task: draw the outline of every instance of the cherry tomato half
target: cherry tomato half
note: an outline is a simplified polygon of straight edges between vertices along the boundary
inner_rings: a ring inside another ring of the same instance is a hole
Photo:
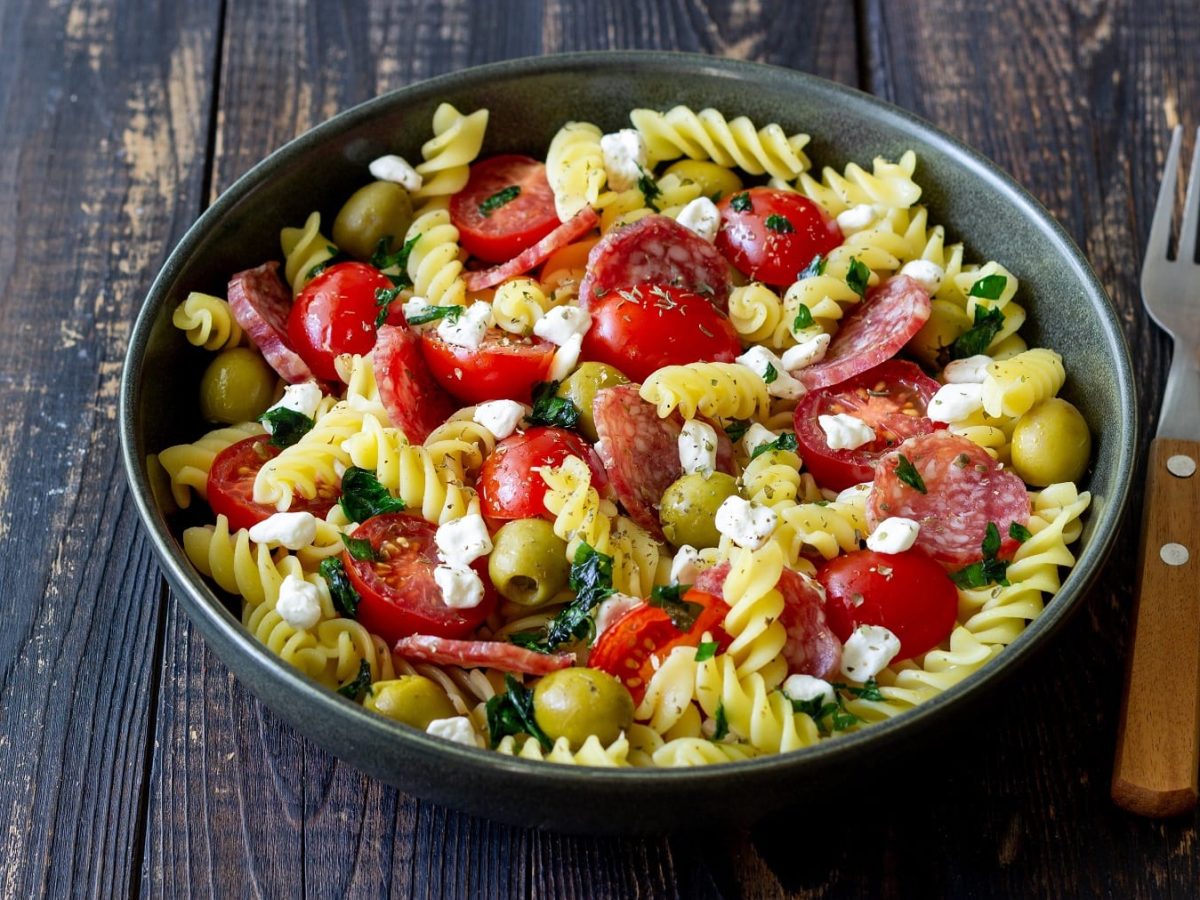
[[[377,560],[357,560],[345,550],[342,555],[343,564],[361,599],[357,619],[368,631],[380,635],[390,644],[411,633],[453,638],[466,636],[486,619],[496,604],[497,596],[488,578],[486,560],[477,560],[472,566],[484,584],[484,600],[474,608],[455,609],[445,605],[442,592],[434,578],[434,570],[440,562],[435,541],[437,527],[417,516],[407,513],[389,513],[373,517],[362,523],[353,534],[354,538],[369,541],[377,556]]]
[[[722,598],[693,588],[684,595],[683,600],[702,607],[688,631],[680,631],[661,607],[647,605],[635,607],[623,615],[600,635],[588,658],[588,666],[602,670],[620,680],[630,692],[636,703],[640,701],[655,670],[651,657],[656,657],[660,662],[675,648],[680,646],[697,647],[706,631],[718,642],[718,652],[726,648],[730,640],[722,625],[729,608]]]
[[[208,503],[215,514],[226,515],[231,531],[248,528],[268,518],[277,511],[274,506],[254,502],[252,497],[255,478],[263,465],[279,454],[280,449],[271,444],[268,436],[254,436],[234,443],[217,454],[210,467],[206,490]],[[341,494],[337,485],[318,485],[318,496],[309,501],[298,495],[293,500],[289,509],[293,512],[307,511],[323,519]]]
[[[319,379],[336,382],[338,377],[334,363],[336,356],[345,353],[365,354],[372,349],[376,340],[376,290],[393,288],[392,282],[377,269],[365,263],[347,262],[331,266],[311,281],[294,301],[288,321],[288,336],[292,346]]]
[[[822,487],[838,491],[873,479],[875,465],[881,456],[909,437],[933,432],[935,425],[926,415],[927,405],[940,386],[912,363],[893,359],[839,384],[811,392],[802,401],[795,411],[794,422],[800,453],[808,469]],[[877,439],[853,450],[831,450],[817,417],[845,413],[862,420],[874,430]]]
[[[843,242],[843,236],[836,222],[824,213],[818,204],[796,193],[762,187],[728,195],[717,204],[723,221],[715,245],[737,269],[749,278],[780,287],[790,285],[818,254],[825,255]]]
[[[592,470],[592,483],[602,495],[608,491],[607,478],[602,465],[589,444],[576,433],[556,427],[536,427],[503,439],[483,462],[477,484],[483,515],[494,521],[538,517],[555,518],[545,508],[543,499],[548,488],[537,469],[543,466],[558,466],[569,456],[576,456],[586,461]]]
[[[918,549],[899,554],[885,554],[862,550],[837,557],[822,566],[816,575],[826,591],[825,613],[828,624],[844,643],[859,625],[883,626],[893,632],[901,642],[901,649],[897,659],[907,659],[924,653],[937,646],[949,636],[955,624],[959,597],[954,584],[940,565]]]
[[[459,231],[461,245],[473,256],[490,263],[503,263],[536,243],[560,224],[544,164],[531,158],[518,155],[499,155],[477,162],[470,167],[470,177],[465,187],[451,198],[449,208],[452,222]]]
[[[510,399],[530,403],[533,385],[548,379],[556,348],[554,344],[537,337],[519,337],[497,328],[491,328],[477,349],[472,350],[445,342],[433,329],[421,334],[421,351],[431,371],[447,392],[465,403],[479,403],[499,399]]]
[[[678,287],[644,282],[624,289],[611,291],[591,303],[592,324],[583,341],[583,358],[612,365],[634,381],[641,382],[662,366],[704,361],[732,362],[742,351],[737,332],[727,318],[702,295]]]

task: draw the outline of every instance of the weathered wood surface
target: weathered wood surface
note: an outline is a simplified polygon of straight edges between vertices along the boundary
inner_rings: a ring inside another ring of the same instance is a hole
[[[495,59],[579,49],[650,47],[702,51],[792,66],[862,87],[925,116],[997,160],[1049,207],[1083,248],[1112,294],[1133,349],[1143,398],[1158,395],[1170,351],[1137,306],[1136,279],[1169,124],[1195,125],[1200,102],[1200,10],[1189,1],[978,4],[962,1],[570,3],[198,2],[165,13],[157,3],[10,1],[0,6],[0,358],[0,401],[8,413],[0,440],[0,610],[0,896],[95,894],[513,896],[1194,896],[1200,879],[1195,817],[1150,824],[1117,812],[1106,797],[1132,587],[1137,522],[1131,522],[1090,603],[1053,646],[1002,691],[913,756],[878,761],[834,808],[792,810],[744,832],[719,828],[654,840],[574,838],[510,828],[447,811],[371,781],[282,726],[231,678],[166,594],[125,492],[112,425],[119,365],[133,312],[168,248],[207,201],[268,152],[319,121],[374,94],[441,72]]]

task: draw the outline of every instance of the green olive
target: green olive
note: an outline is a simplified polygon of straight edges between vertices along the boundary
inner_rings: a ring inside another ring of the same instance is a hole
[[[695,182],[700,185],[702,195],[712,198],[714,194],[719,195],[717,199],[727,196],[742,189],[742,181],[735,172],[710,161],[685,159],[674,163],[665,170],[664,175],[676,175],[683,180]]]
[[[418,675],[405,675],[392,680],[376,682],[364,701],[364,707],[399,722],[424,730],[433,720],[453,717],[457,714],[448,697],[441,687],[428,678]]]
[[[1011,450],[1013,468],[1024,481],[1033,486],[1043,487],[1051,484],[1078,480],[1083,473],[1090,458],[1091,438],[1087,423],[1077,408],[1067,401],[1057,398],[1050,398],[1036,405],[1018,419],[1012,435]]]
[[[333,227],[333,239],[339,248],[357,259],[369,260],[382,239],[388,239],[389,250],[399,249],[413,220],[412,204],[408,192],[401,186],[391,182],[377,181],[360,188],[344,204],[336,217]]]
[[[717,472],[707,478],[700,474],[684,475],[667,488],[662,497],[659,514],[665,536],[676,547],[688,544],[698,548],[716,547],[721,540],[715,524],[716,511],[726,499],[738,493],[736,480],[728,474]]]
[[[592,409],[594,398],[600,389],[628,383],[629,379],[615,367],[595,362],[584,362],[558,387],[558,396],[568,398],[579,408],[581,415],[579,427],[583,434],[593,441],[598,440]]]
[[[222,352],[215,357],[202,376],[200,387],[200,403],[202,415],[210,422],[232,424],[253,420],[262,414],[272,402],[276,379],[275,374],[260,354],[250,348],[233,348]]]
[[[907,348],[922,362],[929,366],[938,366],[943,361],[939,359],[941,352],[971,327],[971,320],[963,309],[951,301],[941,300],[932,301],[930,317],[909,343]]]
[[[573,749],[578,749],[590,735],[595,735],[605,747],[616,740],[633,723],[634,705],[630,692],[615,677],[596,669],[574,667],[553,672],[541,679],[533,690],[534,720],[553,741],[565,736]]]
[[[556,535],[550,522],[539,517],[509,521],[493,536],[493,550],[489,557],[488,568],[490,579],[501,595],[515,603],[525,606],[540,606],[550,601],[567,586],[570,570],[566,542]]]

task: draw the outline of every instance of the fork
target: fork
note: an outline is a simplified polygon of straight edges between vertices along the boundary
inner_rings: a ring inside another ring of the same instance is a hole
[[[1117,741],[1112,790],[1115,803],[1130,811],[1145,816],[1168,816],[1185,812],[1196,805],[1200,770],[1200,472],[1200,266],[1195,262],[1200,204],[1200,135],[1198,131],[1174,260],[1168,255],[1174,208],[1182,128],[1175,127],[1151,227],[1141,277],[1142,300],[1151,318],[1174,339],[1174,351],[1156,434],[1149,451],[1142,529],[1137,604]]]

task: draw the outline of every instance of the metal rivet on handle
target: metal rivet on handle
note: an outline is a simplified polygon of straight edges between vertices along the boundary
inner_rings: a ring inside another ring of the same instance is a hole
[[[1185,478],[1191,477],[1196,471],[1197,467],[1197,463],[1192,457],[1181,454],[1170,456],[1166,464],[1169,472],[1176,477]]]
[[[1178,543],[1166,543],[1160,549],[1160,557],[1165,564],[1172,566],[1179,566],[1184,565],[1189,561],[1190,555],[1188,550],[1185,546]]]

